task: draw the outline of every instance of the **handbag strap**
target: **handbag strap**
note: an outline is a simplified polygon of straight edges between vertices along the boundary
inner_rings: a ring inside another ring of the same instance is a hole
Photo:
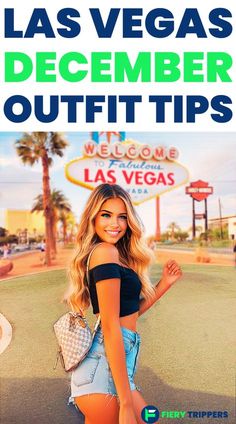
[[[99,243],[95,245],[90,252],[88,256],[86,268],[86,276],[88,284],[89,284],[89,264],[92,254],[97,247],[98,246],[102,243]],[[95,324],[93,332],[93,336],[94,336],[100,323],[101,320],[100,313]]]
[[[99,243],[95,245],[90,252],[88,256],[86,268],[86,274],[88,285],[89,283],[89,265],[92,254],[97,247],[101,244],[103,243]]]

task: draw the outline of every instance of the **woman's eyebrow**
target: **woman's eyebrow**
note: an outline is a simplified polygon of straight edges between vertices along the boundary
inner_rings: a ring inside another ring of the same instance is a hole
[[[102,212],[106,212],[111,214],[114,213],[108,210],[102,209],[104,210],[99,211]],[[122,212],[120,213],[118,214],[120,215],[127,215],[127,212]]]

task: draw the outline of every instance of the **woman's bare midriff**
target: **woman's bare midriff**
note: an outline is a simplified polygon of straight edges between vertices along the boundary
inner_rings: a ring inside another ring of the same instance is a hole
[[[135,312],[135,313],[122,317],[120,317],[120,323],[121,327],[124,327],[131,330],[132,331],[136,332],[136,325],[138,317],[138,312]],[[99,314],[96,314],[97,318]]]

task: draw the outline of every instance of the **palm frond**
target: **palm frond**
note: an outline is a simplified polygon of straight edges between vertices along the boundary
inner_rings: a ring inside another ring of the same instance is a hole
[[[51,193],[50,202],[51,207],[53,210],[57,210],[59,212],[65,212],[67,213],[71,212],[71,206],[67,199],[61,190],[59,190],[53,189]],[[34,203],[31,210],[31,213],[36,212],[43,211],[44,207],[43,206],[43,196],[44,195],[40,194],[34,199]]]
[[[44,195],[40,194],[34,199],[34,203],[31,210],[31,213],[36,212],[43,211],[44,207],[43,209],[43,196]]]

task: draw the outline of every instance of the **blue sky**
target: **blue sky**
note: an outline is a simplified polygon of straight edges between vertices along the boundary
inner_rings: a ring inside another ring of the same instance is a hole
[[[208,198],[208,210],[209,218],[219,217],[219,197],[222,205],[222,212],[223,216],[236,215],[236,133],[181,133],[127,132],[126,137],[144,143],[156,145],[176,146],[180,153],[178,162],[188,168],[190,175],[190,181],[202,179],[210,183],[214,188],[214,194]],[[31,209],[34,198],[41,192],[42,181],[41,183],[42,174],[40,164],[34,167],[24,166],[16,154],[14,147],[15,140],[21,137],[21,133],[0,132],[0,206],[2,210],[6,208],[19,209]],[[81,148],[84,142],[89,140],[89,133],[64,133],[70,145],[66,150],[63,158],[55,158],[53,166],[50,171],[52,188],[61,189],[71,203],[75,215],[79,218],[90,191],[73,184],[64,177],[64,166],[70,160],[81,155]],[[161,195],[161,230],[164,231],[170,222],[175,221],[184,229],[188,229],[191,225],[191,216],[192,204],[189,196],[185,195],[185,185]],[[145,226],[147,235],[155,233],[155,200],[150,200],[136,207],[139,214]],[[197,211],[203,212],[203,203],[197,203]],[[2,216],[0,212],[0,225],[2,225]],[[203,222],[198,221],[201,226]]]

